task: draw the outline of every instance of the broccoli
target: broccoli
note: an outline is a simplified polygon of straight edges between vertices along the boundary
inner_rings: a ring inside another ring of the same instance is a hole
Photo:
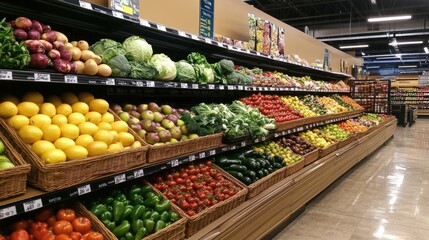
[[[237,84],[246,85],[251,85],[252,79],[251,81],[251,77],[241,72],[237,71],[233,71],[233,72],[227,75],[228,84],[232,84],[239,85]]]
[[[131,67],[128,61],[124,55],[117,55],[109,60],[107,63],[111,68],[112,70],[112,77],[128,77],[131,71]]]
[[[187,113],[182,114],[180,118],[181,120],[185,122],[186,127],[189,133],[194,133],[198,135],[199,136],[204,136],[210,134],[206,128],[200,126],[198,122],[196,121],[195,117],[192,117],[190,113],[186,112]]]
[[[233,61],[225,59],[223,59],[218,62],[220,67],[221,67],[221,73],[226,75],[233,72],[234,70],[234,65]]]
[[[157,69],[151,65],[147,63],[143,62],[130,61],[131,70],[130,75],[131,78],[140,79],[154,79],[157,73]]]

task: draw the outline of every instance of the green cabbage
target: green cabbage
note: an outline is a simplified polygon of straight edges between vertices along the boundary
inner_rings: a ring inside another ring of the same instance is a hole
[[[154,79],[157,73],[157,72],[156,68],[151,65],[147,63],[142,62],[130,61],[131,69],[130,78],[141,79]]]
[[[152,46],[146,42],[146,40],[137,36],[132,36],[130,37],[129,37],[124,41],[122,45],[126,52],[129,52],[133,57],[135,62],[136,61],[143,62],[147,62],[152,56],[153,53]]]
[[[125,57],[124,55],[118,55],[116,56],[111,58],[107,63],[111,68],[112,69],[112,73],[111,76],[114,77],[128,77],[131,71],[131,66],[128,61]]]
[[[167,80],[165,81],[173,80],[175,79],[177,72],[175,64],[167,55],[163,54],[154,54],[149,61],[149,63],[155,67],[157,69],[158,73],[156,77],[156,79],[161,80]]]
[[[181,61],[175,63],[175,64],[177,72],[176,78],[175,80],[182,82],[196,82],[196,75],[193,67],[187,62],[183,60]]]
[[[119,47],[119,48],[123,48],[122,47],[120,43],[110,39],[102,39],[92,45],[91,44],[90,50],[92,50],[95,54],[100,56],[103,55],[104,51],[108,49],[113,48],[115,49]]]

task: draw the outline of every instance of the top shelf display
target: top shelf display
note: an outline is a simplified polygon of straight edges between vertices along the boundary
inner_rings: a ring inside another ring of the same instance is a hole
[[[31,1],[19,0],[12,1],[0,1],[0,13],[7,17],[11,13],[35,18],[62,26],[64,26],[93,33],[99,36],[107,37],[115,39],[124,39],[132,35],[138,35],[144,38],[155,47],[161,50],[177,51],[186,54],[196,50],[213,59],[220,59],[225,58],[233,60],[235,63],[246,66],[253,66],[268,70],[284,72],[292,75],[303,76],[309,76],[314,79],[327,80],[343,80],[353,77],[347,74],[338,72],[328,71],[318,68],[292,62],[288,60],[263,54],[255,51],[238,48],[206,38],[201,37],[175,29],[174,29],[133,16],[118,12],[105,7],[78,0],[33,0]]]

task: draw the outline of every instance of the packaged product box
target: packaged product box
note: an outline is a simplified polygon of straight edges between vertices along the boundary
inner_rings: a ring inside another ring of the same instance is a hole
[[[108,3],[108,7],[113,10],[119,11],[130,15],[139,16],[139,0],[109,0]]]
[[[284,34],[284,29],[279,27],[278,32],[278,44],[279,56],[284,57],[284,36],[285,32]]]
[[[254,15],[249,13],[248,15],[249,33],[249,50],[256,50],[256,33],[257,25],[256,23],[257,21]]]
[[[271,40],[270,27],[271,26],[270,22],[266,21],[264,23],[263,43],[263,53],[269,55],[270,53]]]
[[[257,20],[256,37],[256,51],[263,53],[264,41],[264,32],[265,20],[258,18]]]
[[[278,41],[278,28],[275,24],[271,23],[270,25],[271,31],[271,37],[270,54],[272,56],[277,57],[279,56]]]

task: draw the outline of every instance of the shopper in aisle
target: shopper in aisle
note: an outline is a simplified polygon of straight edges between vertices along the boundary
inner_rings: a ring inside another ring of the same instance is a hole
[[[346,240],[367,239],[386,239],[417,240],[429,238],[429,207],[428,203],[429,197],[429,164],[426,160],[427,152],[429,145],[429,136],[427,132],[429,125],[429,119],[419,119],[416,125],[410,128],[398,128],[395,137],[348,172],[310,202],[305,211],[287,227],[274,238],[275,240],[288,239],[330,239]]]

